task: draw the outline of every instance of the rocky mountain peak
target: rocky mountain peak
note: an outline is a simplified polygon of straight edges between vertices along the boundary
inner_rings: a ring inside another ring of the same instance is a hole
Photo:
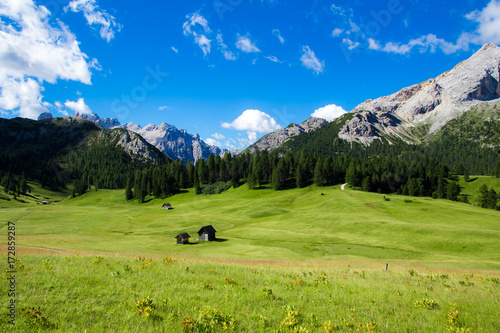
[[[293,123],[288,126],[284,129],[281,129],[266,135],[254,144],[249,147],[251,153],[255,152],[255,150],[271,150],[281,145],[290,138],[301,134],[310,132],[316,130],[316,129],[325,125],[328,123],[325,119],[313,117],[308,119],[300,124]]]
[[[86,113],[75,112],[73,116],[73,117],[77,117],[81,118],[86,119],[95,123],[96,124],[101,126],[106,129],[109,129],[116,126],[120,125],[120,122],[115,118],[104,118],[102,119],[95,113],[86,114]]]
[[[435,132],[450,120],[456,118],[465,111],[476,105],[498,99],[500,95],[500,47],[492,43],[484,45],[481,49],[468,59],[460,63],[452,69],[432,79],[405,88],[391,95],[365,101],[356,107],[351,112],[359,114],[348,121],[340,132],[338,137],[351,141],[357,141],[364,144],[368,144],[386,134],[400,138],[408,142],[415,142],[415,138],[411,134],[411,128],[422,125],[426,125],[431,133]],[[391,122],[387,122],[388,117],[392,118]],[[370,116],[365,112],[370,112]]]

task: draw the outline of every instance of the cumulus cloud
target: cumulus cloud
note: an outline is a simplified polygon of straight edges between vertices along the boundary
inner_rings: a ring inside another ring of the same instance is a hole
[[[169,107],[167,106],[160,106],[158,109],[161,111],[169,109]]]
[[[116,22],[116,18],[100,8],[96,3],[96,0],[73,0],[65,7],[65,11],[70,10],[73,12],[82,12],[89,26],[94,27],[100,27],[99,32],[101,37],[109,42],[114,38],[116,32],[120,31],[122,27],[119,23]]]
[[[238,34],[236,45],[237,48],[246,53],[253,53],[262,52],[257,47],[250,39],[248,36],[241,36]]]
[[[320,61],[316,56],[314,52],[311,50],[309,46],[303,46],[302,53],[302,55],[300,59],[302,63],[305,67],[314,71],[317,75],[323,72],[324,70],[325,65],[324,61]]]
[[[222,128],[231,128],[242,131],[246,131],[262,133],[268,133],[276,130],[282,127],[276,122],[274,118],[267,114],[261,111],[253,109],[250,109],[245,111],[237,118],[231,123],[222,123]]]
[[[274,29],[273,31],[272,29],[272,34],[277,37],[281,44],[284,44],[285,42],[285,40],[281,35],[280,31],[278,29]]]
[[[38,6],[31,0],[3,0],[0,4],[0,64],[0,109],[3,114],[17,114],[23,117],[36,119],[40,113],[47,112],[48,103],[42,101],[43,82],[56,83],[58,79],[78,81],[87,84],[91,84],[91,73],[89,68],[98,68],[98,62],[93,60],[89,65],[85,59],[89,59],[80,49],[76,38],[63,23],[57,21],[55,27],[50,24],[50,13],[45,6]]]
[[[205,139],[205,142],[210,145],[219,147],[222,146],[221,140],[225,139],[225,136],[221,134],[217,133],[215,133],[209,138]]]
[[[194,43],[198,45],[203,52],[205,56],[210,53],[211,47],[211,40],[206,36],[211,33],[211,31],[208,25],[208,21],[202,16],[198,13],[193,13],[186,16],[187,21],[183,25],[183,32],[185,36],[192,36],[194,39]]]
[[[204,140],[208,145],[220,147],[221,146],[221,142],[216,140],[212,138],[208,138]]]
[[[92,112],[89,106],[85,104],[84,99],[85,98],[79,98],[76,102],[70,101],[65,101],[64,105],[75,112],[81,114],[91,114]]]
[[[492,0],[487,6],[480,11],[478,10],[474,11],[470,13],[465,16],[469,20],[477,22],[479,24],[474,36],[475,44],[491,43],[500,44],[500,1],[496,0]]]
[[[316,110],[310,115],[313,117],[322,118],[328,121],[331,121],[341,116],[346,113],[348,112],[341,107],[333,104],[330,104]]]

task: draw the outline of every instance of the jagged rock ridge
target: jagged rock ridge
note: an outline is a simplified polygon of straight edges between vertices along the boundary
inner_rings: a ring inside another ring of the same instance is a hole
[[[223,155],[226,153],[232,153],[231,151],[214,146],[209,145],[202,140],[198,134],[192,135],[185,130],[180,130],[173,126],[165,123],[158,125],[149,124],[143,128],[141,126],[131,123],[118,126],[120,128],[126,129],[139,134],[166,155],[173,159],[180,159],[186,162],[189,160],[195,162],[200,159],[205,159],[212,155]]]
[[[396,137],[410,143],[418,143],[420,139],[413,134],[416,127],[426,127],[429,133],[434,133],[450,120],[455,118],[473,106],[495,100],[500,97],[500,48],[494,44],[485,44],[480,50],[467,60],[463,61],[451,70],[425,82],[405,88],[394,94],[376,99],[363,102],[351,111],[357,114],[339,131],[339,137],[346,140],[369,144],[376,139]]]
[[[323,126],[328,123],[325,119],[313,117],[308,119],[300,124],[293,123],[284,129],[281,129],[266,135],[253,145],[248,148],[252,154],[256,150],[271,150],[279,146],[285,142],[289,139],[303,133],[307,133],[315,130],[318,128]]]
[[[149,124],[143,128],[139,125],[132,123],[122,124],[115,118],[101,118],[95,113],[87,114],[75,113],[73,117],[79,117],[89,120],[106,129],[122,128],[131,131],[140,135],[149,143],[154,146],[167,156],[175,160],[182,159],[185,163],[189,160],[195,162],[200,159],[206,159],[210,155],[223,155],[226,153],[236,154],[240,151],[232,151],[209,145],[200,138],[198,134],[192,135],[185,130],[180,130],[173,126],[165,123],[159,125]]]
[[[76,112],[73,116],[74,117],[78,117],[89,120],[95,123],[96,124],[101,126],[106,129],[111,129],[112,127],[119,126],[120,122],[115,118],[100,118],[96,113],[92,113],[88,114]]]

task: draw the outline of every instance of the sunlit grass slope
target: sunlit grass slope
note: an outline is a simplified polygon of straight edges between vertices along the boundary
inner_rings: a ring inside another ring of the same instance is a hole
[[[285,191],[259,190],[248,190],[246,185],[219,195],[207,196],[195,196],[191,190],[164,200],[152,200],[140,206],[136,201],[126,202],[123,191],[102,190],[89,192],[82,196],[47,205],[21,204],[0,208],[1,221],[16,221],[19,246],[55,249],[68,252],[114,253],[136,255],[165,255],[189,258],[213,258],[245,260],[332,261],[371,259],[383,261],[399,260],[440,266],[470,268],[500,268],[500,212],[444,200],[395,196],[386,196],[358,191],[341,191],[339,187],[294,189]],[[197,242],[197,232],[202,226],[210,224],[214,226],[221,241],[209,243]],[[193,245],[176,245],[174,237],[180,232],[189,232]],[[164,202],[170,202],[175,209],[168,212],[160,208]]]

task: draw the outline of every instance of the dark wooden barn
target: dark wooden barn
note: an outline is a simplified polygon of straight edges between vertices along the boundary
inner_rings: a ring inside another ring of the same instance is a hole
[[[199,240],[204,241],[212,241],[216,240],[216,231],[212,225],[208,225],[201,228],[198,232],[199,236]]]
[[[162,207],[162,209],[168,210],[172,210],[173,208],[171,204],[169,203],[164,203]]]
[[[181,233],[175,237],[177,240],[177,244],[188,244],[189,242],[190,235],[187,233]]]

